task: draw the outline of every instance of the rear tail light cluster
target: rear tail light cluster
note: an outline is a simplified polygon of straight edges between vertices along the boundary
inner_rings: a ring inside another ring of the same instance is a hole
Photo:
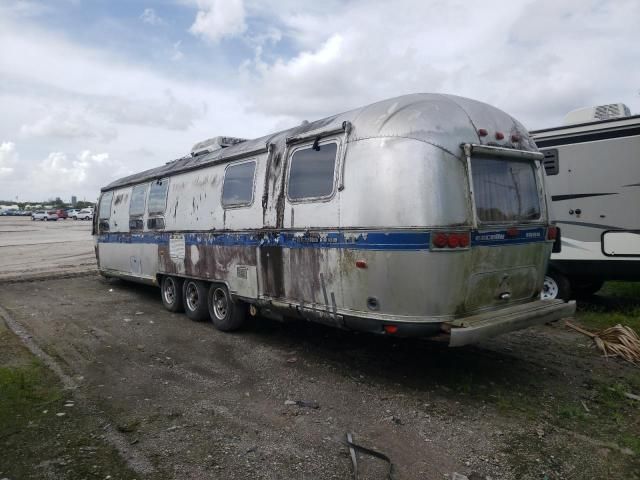
[[[555,241],[557,237],[558,230],[556,226],[549,226],[547,230],[547,240],[551,240]]]
[[[433,234],[432,244],[435,249],[450,249],[467,248],[470,244],[470,232],[438,232]]]

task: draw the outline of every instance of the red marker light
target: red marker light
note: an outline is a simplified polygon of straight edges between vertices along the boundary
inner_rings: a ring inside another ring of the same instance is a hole
[[[399,328],[395,325],[384,325],[384,327],[383,327],[386,333],[390,334],[394,334],[397,333],[398,329]]]
[[[357,268],[365,269],[367,268],[367,264],[365,260],[357,260],[355,263]]]
[[[447,235],[443,233],[439,233],[435,235],[433,244],[438,248],[443,248],[447,245],[448,239]]]
[[[495,138],[498,140],[503,140],[504,138],[504,134],[501,132],[496,132],[495,134]]]
[[[506,235],[511,238],[517,237],[519,233],[519,230],[513,226],[506,231]]]
[[[459,246],[463,248],[465,248],[469,246],[470,242],[469,234],[465,233],[459,235]]]
[[[481,128],[479,129],[478,130],[478,135],[481,137],[487,136],[488,135],[488,131],[486,129],[482,128]]]
[[[456,234],[452,234],[448,236],[448,244],[449,248],[457,248],[459,245],[459,236]]]
[[[550,240],[556,240],[557,236],[557,227],[553,226],[549,226],[548,228],[547,235],[547,239]]]

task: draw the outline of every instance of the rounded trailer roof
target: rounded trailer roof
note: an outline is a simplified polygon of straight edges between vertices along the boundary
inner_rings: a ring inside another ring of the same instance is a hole
[[[101,190],[104,191],[153,180],[218,163],[240,158],[266,148],[270,144],[285,144],[287,139],[294,137],[311,136],[341,129],[344,121],[352,124],[348,142],[371,138],[397,137],[412,139],[424,142],[446,151],[457,157],[461,155],[460,143],[473,143],[512,147],[510,140],[511,134],[517,134],[521,140],[517,147],[522,150],[538,151],[523,125],[506,113],[488,104],[459,96],[440,94],[418,93],[388,99],[316,121],[305,123],[296,127],[273,134],[250,140],[197,157],[187,156],[158,167],[116,180]],[[493,135],[497,131],[504,132],[505,139],[499,142]],[[481,138],[476,131],[481,128],[486,129],[490,134]]]

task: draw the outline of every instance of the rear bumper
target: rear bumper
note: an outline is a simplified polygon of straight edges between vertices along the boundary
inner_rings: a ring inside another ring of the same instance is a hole
[[[508,332],[521,329],[571,316],[575,313],[576,307],[575,300],[567,303],[562,300],[538,300],[538,301],[494,311],[485,312],[474,316],[454,320],[446,324],[450,329],[449,346],[461,346],[473,343]]]

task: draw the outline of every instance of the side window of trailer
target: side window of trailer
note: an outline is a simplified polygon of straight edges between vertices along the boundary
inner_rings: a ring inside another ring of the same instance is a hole
[[[165,224],[163,216],[165,212],[166,208],[169,179],[165,179],[156,180],[151,182],[149,189],[147,208],[148,215],[147,226],[150,229],[163,229]]]
[[[223,184],[222,199],[222,204],[225,208],[245,206],[250,206],[253,202],[255,169],[256,165],[256,161],[248,161],[227,166],[225,173]]]
[[[331,142],[295,149],[291,157],[288,179],[288,196],[290,200],[297,201],[319,199],[330,197],[334,191],[334,183],[336,160],[338,146],[336,142]]]
[[[109,191],[111,192],[104,193],[101,198],[98,210],[98,228],[99,232],[108,232],[110,228],[109,225],[109,221],[111,214],[111,206],[113,198],[113,191]]]
[[[145,210],[147,188],[147,184],[143,185],[136,185],[132,190],[129,211],[129,230],[143,230],[143,217]]]

